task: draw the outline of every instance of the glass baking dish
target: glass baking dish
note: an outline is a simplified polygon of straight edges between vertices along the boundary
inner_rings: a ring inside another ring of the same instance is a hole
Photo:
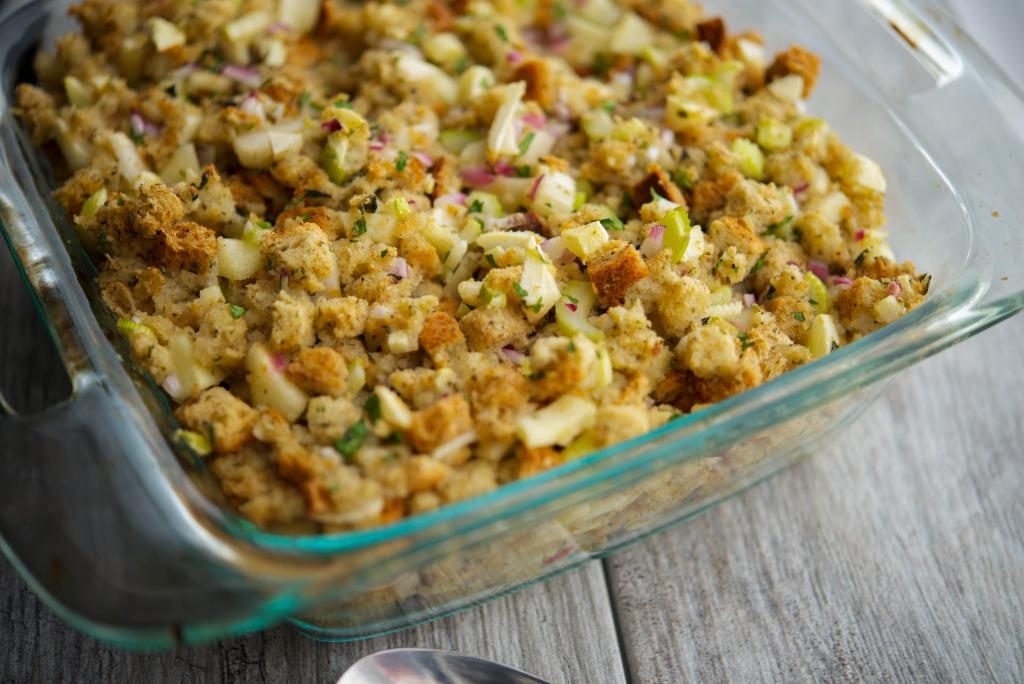
[[[94,273],[61,210],[51,198],[52,177],[10,111],[11,94],[36,48],[71,28],[60,1],[13,3],[0,18],[0,218],[4,234],[68,370],[74,392],[69,400],[38,415],[18,416],[0,401],[0,528],[3,551],[39,595],[67,621],[95,637],[133,647],[163,647],[254,630],[287,619],[318,639],[357,639],[430,620],[559,573],[692,516],[826,444],[877,396],[893,373],[1018,312],[1024,305],[1024,200],[1017,186],[1024,178],[1024,97],[970,39],[940,11],[906,0],[717,0],[705,3],[734,27],[757,28],[774,51],[798,42],[823,56],[823,75],[810,107],[833,125],[850,145],[880,162],[890,180],[888,211],[895,251],[934,276],[932,294],[919,309],[887,328],[797,371],[648,434],[482,496],[378,529],[321,536],[282,536],[261,531],[221,506],[201,464],[169,446],[175,421],[158,387],[121,360],[128,357],[94,287]]]

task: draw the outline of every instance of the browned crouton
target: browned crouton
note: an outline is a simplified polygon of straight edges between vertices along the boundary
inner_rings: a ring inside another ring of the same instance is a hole
[[[726,38],[726,27],[722,17],[713,17],[701,22],[697,23],[697,32],[699,40],[706,43],[716,52],[720,52]]]
[[[778,54],[766,73],[766,79],[769,83],[778,78],[792,74],[801,76],[804,80],[804,89],[803,94],[805,98],[811,95],[820,71],[820,58],[813,53],[799,46],[792,46],[784,52]]]
[[[525,98],[536,102],[544,109],[549,109],[554,105],[557,99],[557,84],[554,70],[548,62],[533,59],[525,62],[517,67],[513,73],[511,81],[525,81],[527,86]]]
[[[405,463],[405,468],[408,488],[412,492],[428,491],[435,488],[448,474],[450,470],[448,465],[428,456],[412,456]]]
[[[534,475],[552,468],[560,464],[562,459],[559,453],[550,447],[544,447],[531,449],[521,445],[518,451],[519,466],[518,477],[523,478]]]
[[[217,241],[215,233],[209,228],[190,221],[181,221],[165,229],[160,233],[154,256],[160,266],[172,270],[176,269],[203,272],[208,269],[217,252]]]
[[[765,304],[765,308],[774,315],[778,326],[791,340],[803,344],[805,340],[812,320],[814,316],[814,310],[807,300],[784,295],[771,298]]]
[[[614,306],[622,302],[628,290],[637,282],[647,277],[649,272],[646,264],[641,256],[633,246],[618,240],[611,240],[604,246],[599,254],[589,260],[587,267],[587,272],[597,292],[599,302],[604,306]]]
[[[412,424],[406,434],[410,442],[419,453],[428,453],[452,439],[469,431],[473,427],[469,404],[462,395],[456,394],[441,399],[426,409],[414,412]]]
[[[690,205],[690,215],[697,223],[706,224],[712,212],[718,211],[724,207],[728,193],[742,178],[739,174],[731,173],[723,175],[711,180],[702,180],[694,186],[692,201]]]
[[[241,451],[218,457],[211,463],[211,470],[218,479],[226,495],[248,519],[259,525],[291,522],[306,514],[306,508],[303,498],[291,484],[280,479],[264,449],[247,448]]]
[[[321,340],[330,341],[356,337],[362,334],[365,329],[369,306],[367,302],[355,297],[338,297],[327,299],[320,299],[317,303],[315,322],[317,334]]]
[[[709,228],[709,237],[721,253],[729,247],[734,247],[752,262],[767,249],[764,241],[752,228],[748,220],[744,217],[738,218],[726,216],[712,222]]]
[[[15,92],[17,104],[15,111],[18,117],[28,124],[33,144],[41,145],[52,137],[54,129],[57,125],[57,107],[53,96],[37,86],[25,83],[18,85]]]
[[[448,156],[438,157],[430,173],[434,178],[434,189],[430,196],[434,199],[447,194],[458,192],[461,188],[462,182],[458,172],[458,165]]]
[[[156,236],[162,231],[180,221],[184,215],[184,208],[180,199],[164,183],[153,183],[146,188],[135,201],[129,203],[128,209],[131,215],[131,219],[137,233],[144,238],[152,238]]]
[[[289,282],[302,287],[308,292],[317,292],[324,289],[328,280],[336,271],[334,254],[324,231],[315,223],[300,223],[292,222],[279,229],[267,232],[262,240],[261,247],[263,252],[269,259],[273,268],[288,276]]]
[[[208,437],[215,451],[221,454],[237,451],[252,437],[252,430],[257,418],[257,411],[222,387],[216,386],[203,391],[191,402],[178,408],[175,415],[188,429]]]
[[[434,362],[436,366],[447,366],[451,352],[459,350],[465,350],[466,341],[458,322],[451,314],[440,311],[436,311],[426,318],[419,337],[419,345],[424,349]]]
[[[531,330],[530,324],[518,309],[508,308],[483,308],[472,311],[461,319],[460,324],[469,342],[470,348],[475,351],[497,350],[506,346],[523,344]]]
[[[632,187],[631,194],[634,206],[639,207],[653,200],[655,193],[663,198],[684,206],[686,205],[685,197],[680,189],[660,166],[653,164],[648,167],[648,175]]]
[[[301,349],[287,368],[287,374],[290,379],[304,389],[312,393],[337,397],[343,393],[346,387],[347,367],[345,358],[334,349],[323,347]]]
[[[343,234],[344,229],[339,211],[326,207],[312,206],[296,206],[284,210],[277,216],[275,227],[280,230],[289,222],[308,223],[316,224],[331,239],[336,239]]]

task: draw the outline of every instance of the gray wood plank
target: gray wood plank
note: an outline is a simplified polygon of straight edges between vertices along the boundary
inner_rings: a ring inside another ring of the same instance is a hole
[[[610,559],[607,565],[629,669],[636,682],[729,681],[1021,681],[1024,677],[1024,448],[1024,360],[1019,353],[1024,317],[1020,317],[906,372],[889,387],[881,400],[831,448],[681,528],[659,536]]]
[[[31,593],[8,563],[0,562],[0,681],[81,682],[335,682],[346,668],[365,655],[385,648],[424,647],[447,649],[494,659],[558,682],[624,682],[624,673],[602,565],[598,562],[522,592],[409,631],[362,642],[339,644],[316,643],[285,627],[221,642],[159,654],[131,653],[108,647],[80,634],[61,621]],[[17,408],[39,410],[68,394],[66,378],[4,249],[0,247],[0,376],[0,387]]]

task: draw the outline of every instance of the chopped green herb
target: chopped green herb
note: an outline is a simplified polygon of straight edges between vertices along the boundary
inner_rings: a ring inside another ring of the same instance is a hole
[[[693,186],[692,180],[690,179],[689,172],[684,167],[680,167],[672,174],[672,180],[680,187],[686,190],[692,190]]]
[[[623,212],[627,211],[633,207],[633,203],[631,198],[628,194],[624,194],[620,202],[620,208]]]
[[[742,333],[738,335],[738,337],[741,343],[741,350],[745,350],[753,346],[753,342],[749,339],[749,335],[746,333]]]
[[[835,351],[839,349],[840,345],[838,341],[833,340],[831,344],[831,348],[830,351]]]
[[[310,104],[311,99],[311,95],[307,92],[302,92],[299,97],[299,105],[303,108]]]
[[[513,286],[515,293],[522,299],[526,300],[524,299],[528,296],[528,292],[522,287],[520,283],[516,282]]]
[[[601,105],[602,109],[608,113],[612,113],[614,110],[617,104],[614,100],[607,100]]]
[[[386,249],[382,249],[379,255],[382,258],[386,257],[388,254],[388,250]]]
[[[855,258],[854,262],[857,267],[860,267],[863,263],[867,255],[868,251],[864,250]]]
[[[400,444],[404,443],[404,435],[399,431],[394,431],[389,435],[385,438],[384,442],[388,444]]]
[[[339,100],[335,100],[334,105],[336,107],[344,109],[351,109],[352,107],[351,103],[347,100],[341,99],[337,99]]]
[[[516,176],[520,178],[529,178],[532,174],[532,168],[528,165],[523,165],[515,167]]]
[[[567,294],[562,295],[565,296],[570,302],[574,304],[578,304],[579,300],[575,297],[571,295]]]
[[[233,319],[237,320],[241,318],[245,315],[246,311],[244,307],[237,305],[230,305],[230,314]]]
[[[607,231],[619,231],[624,230],[624,224],[617,216],[600,219],[600,223]]]
[[[411,35],[409,42],[416,44],[421,43],[426,33],[427,29],[425,25],[421,23],[417,27]]]
[[[496,268],[498,266],[495,258],[493,254],[489,253],[485,254],[485,258],[491,266],[491,267]]]
[[[803,238],[803,231],[799,228],[794,228],[792,232],[793,237],[796,242],[802,242]]]
[[[361,418],[345,432],[341,438],[334,443],[334,448],[344,457],[347,462],[351,462],[352,459],[364,443],[369,434],[369,429],[365,422]]]
[[[482,201],[479,199],[474,199],[472,203],[470,204],[468,209],[470,213],[478,213],[483,212],[484,208]]]
[[[572,353],[576,351],[576,347],[573,341],[570,340],[568,347],[568,352]]]
[[[360,216],[355,222],[354,227],[354,231],[357,236],[365,234],[367,231],[367,226],[366,221],[364,216]]]
[[[787,227],[795,219],[794,215],[787,215],[782,221],[769,225],[765,232],[762,234],[769,235],[777,235],[778,231]]]
[[[750,271],[751,275],[755,273],[761,269],[764,265],[765,261],[765,254],[761,254],[755,262]]]
[[[611,57],[606,53],[601,52],[595,55],[592,70],[595,75],[603,77],[609,70],[611,66]]]
[[[542,307],[542,301],[538,299],[538,300],[534,305],[530,306],[534,313],[539,313]]]
[[[806,320],[805,314],[802,312],[797,311],[799,312],[794,312],[793,317],[797,320],[802,322]]]
[[[813,306],[818,306],[818,301],[812,298],[813,299],[809,299],[809,303]]]
[[[506,28],[501,24],[497,24],[495,27],[495,32],[503,42],[508,42],[509,38]]]
[[[363,408],[371,420],[375,422],[381,418],[381,413],[380,400],[378,395],[375,393],[370,395],[364,404]]]
[[[535,137],[535,132],[529,131],[520,142],[518,146],[520,154],[526,154]]]
[[[467,56],[463,55],[455,62],[454,69],[457,74],[461,74],[467,70],[470,66],[470,62]]]
[[[653,186],[650,188],[651,200],[654,201],[659,201],[667,199],[662,197]]]
[[[556,19],[565,19],[568,13],[566,7],[561,3],[555,3],[552,7],[552,13]]]
[[[396,170],[400,172],[404,171],[407,165],[408,161],[408,157],[406,151],[399,151],[397,159],[395,165]]]
[[[129,133],[129,134],[133,142],[137,145],[143,144],[143,138],[142,134],[137,132],[133,128]]]

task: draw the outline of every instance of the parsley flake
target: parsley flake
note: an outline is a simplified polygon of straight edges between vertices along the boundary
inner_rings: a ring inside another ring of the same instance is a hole
[[[529,294],[526,289],[522,287],[520,283],[516,282],[513,285],[515,293],[522,299],[526,300],[525,299]]]
[[[381,418],[381,413],[380,400],[378,395],[375,392],[368,397],[363,406],[365,411],[371,420],[375,422]]]
[[[341,438],[334,443],[334,448],[345,458],[346,462],[350,462],[354,456],[362,446],[369,434],[369,429],[365,422],[361,418],[345,432]]]
[[[407,165],[408,161],[408,154],[404,151],[399,151],[397,159],[395,165],[396,170],[400,172],[404,171]]]
[[[470,213],[479,213],[483,212],[484,208],[482,201],[479,199],[474,199],[472,203],[470,204],[468,209]]]
[[[616,216],[613,216],[599,220],[600,224],[608,231],[619,231],[624,230],[624,223]]]
[[[485,254],[485,258],[488,262],[493,268],[497,268],[497,263],[495,258],[493,254],[489,253]]]
[[[602,109],[608,113],[612,113],[616,106],[616,102],[612,100],[608,100],[601,104]]]
[[[526,154],[535,137],[535,132],[529,131],[520,142],[518,146],[520,154]]]
[[[495,27],[495,32],[503,42],[508,42],[509,38],[506,28],[501,24],[497,24]]]
[[[801,321],[802,322],[806,320],[805,314],[802,312],[797,311],[799,312],[794,312],[793,316],[797,321]]]
[[[364,216],[360,216],[355,222],[354,227],[354,231],[357,236],[365,234],[367,231],[367,226],[366,221]]]
[[[237,305],[230,305],[230,314],[233,319],[237,320],[241,318],[245,315],[246,311],[244,307]]]

